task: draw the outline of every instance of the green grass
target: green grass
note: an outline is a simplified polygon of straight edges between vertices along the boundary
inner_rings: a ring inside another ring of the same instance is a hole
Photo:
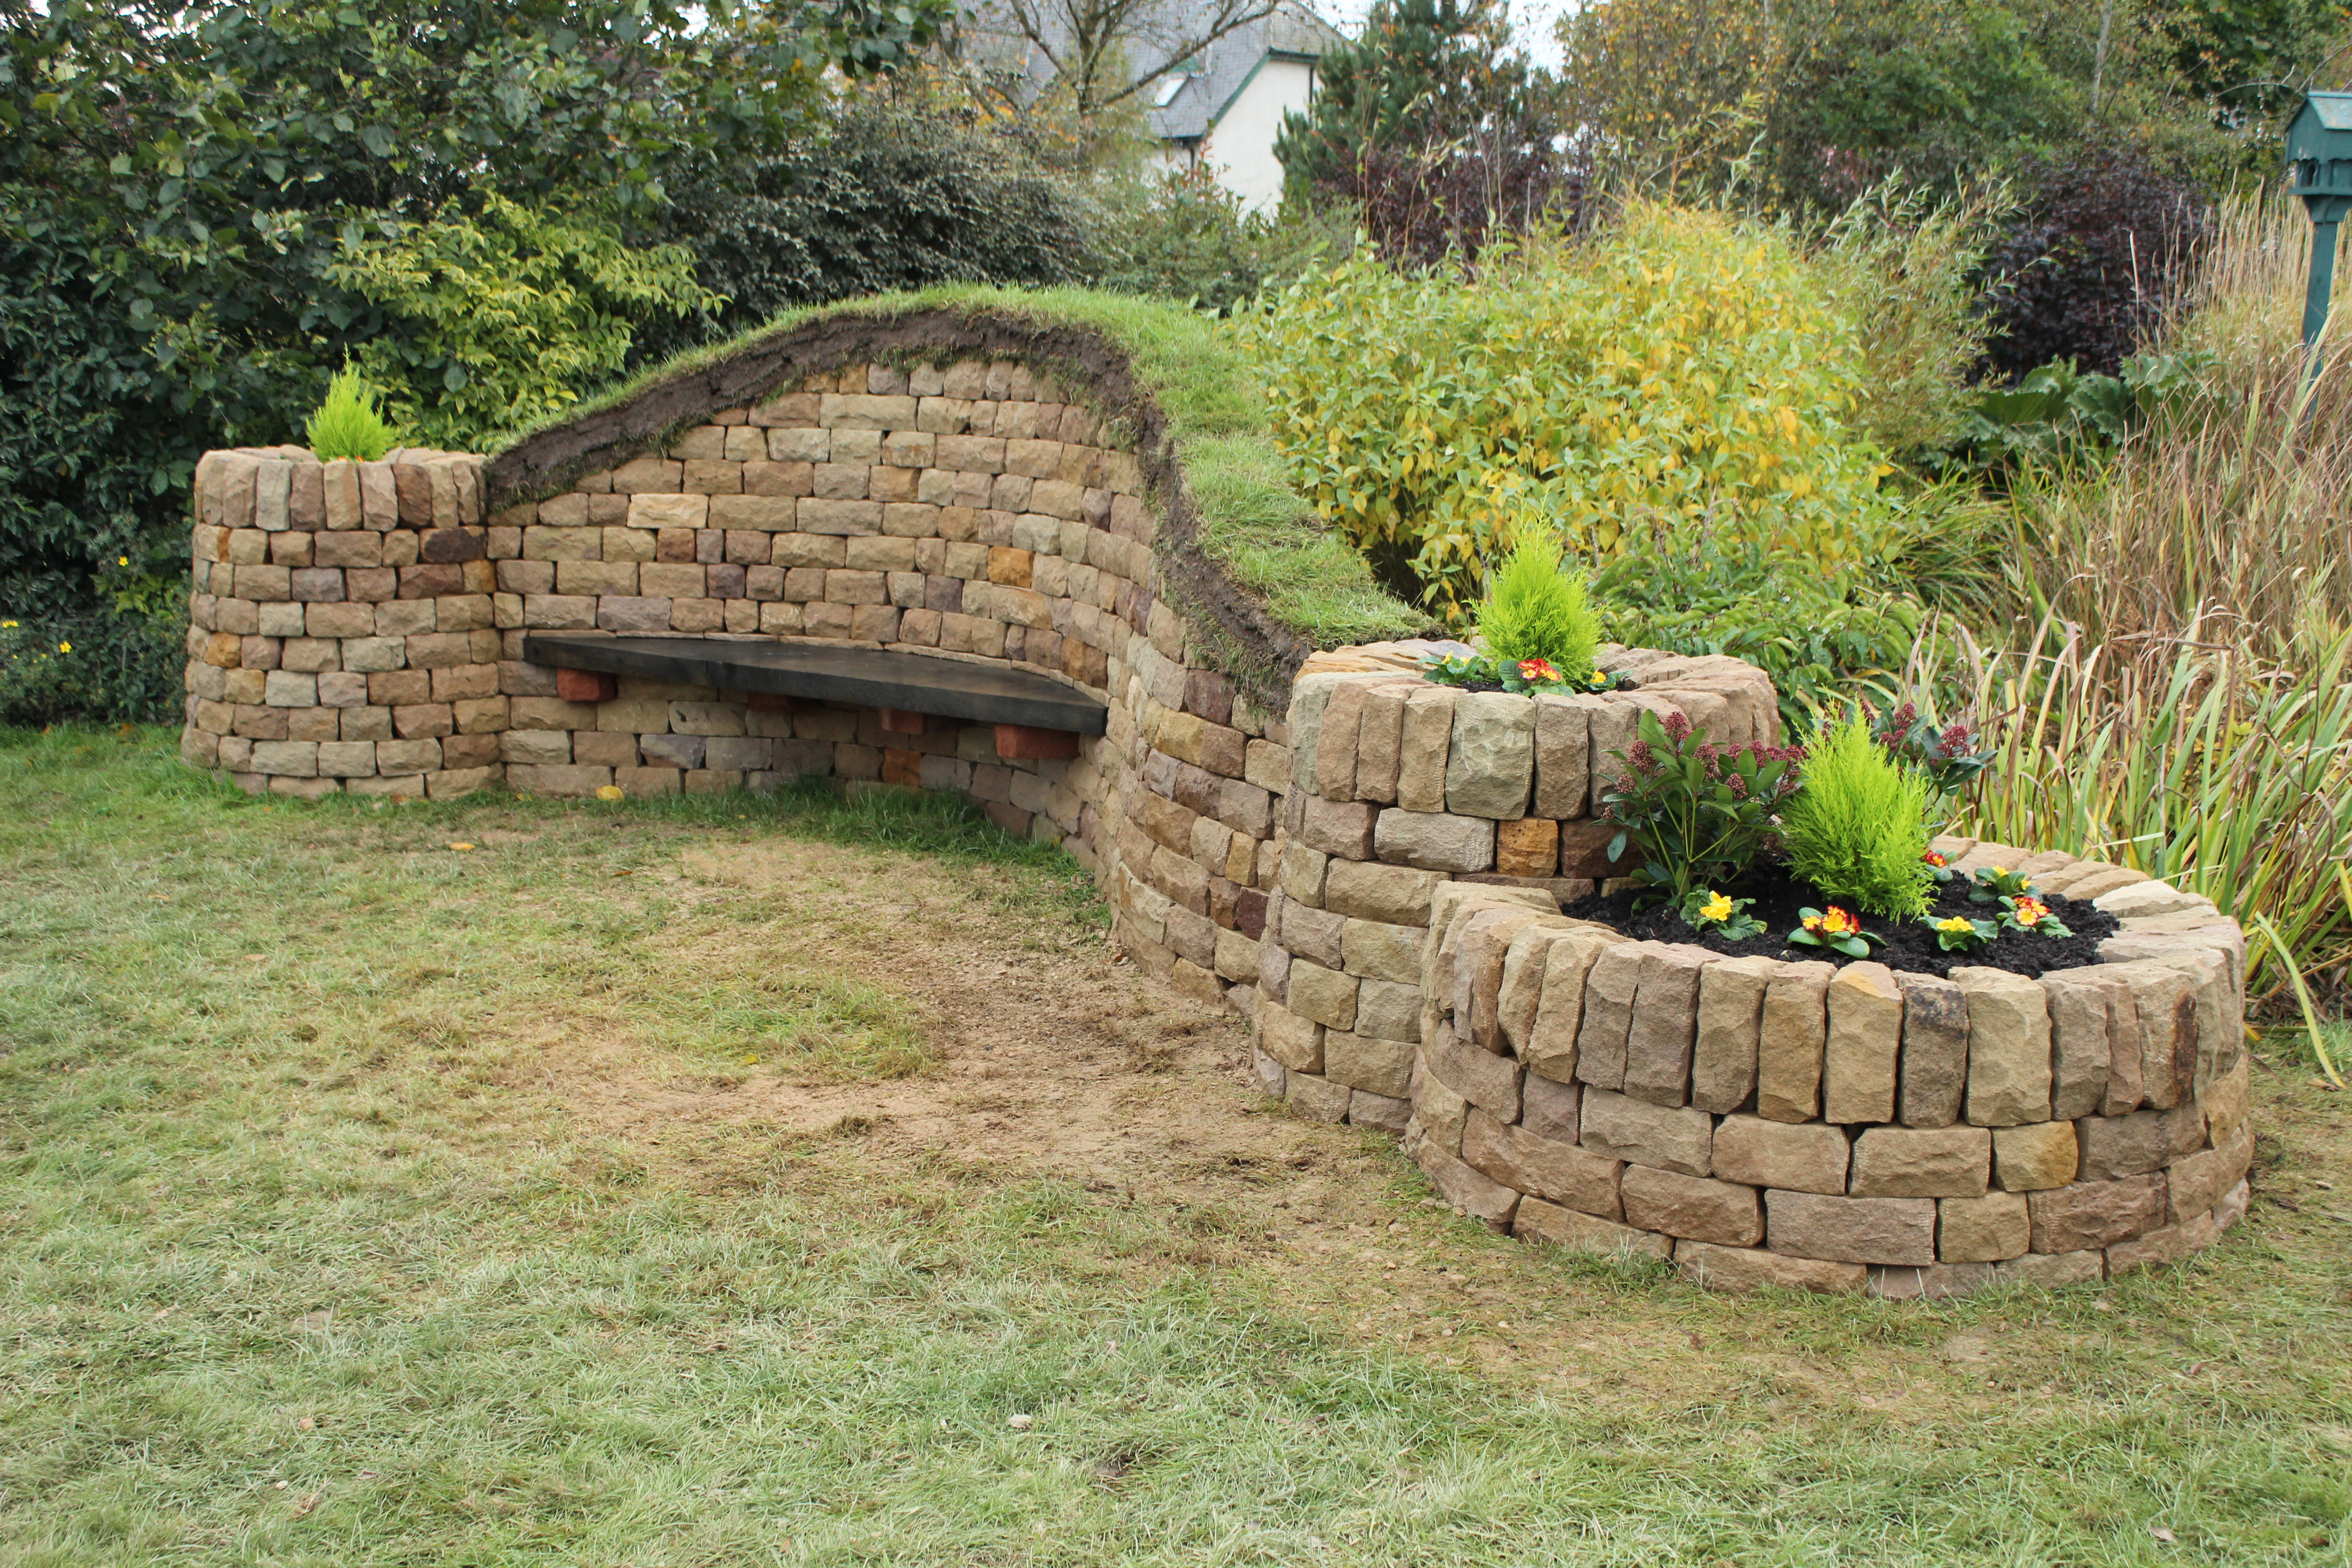
[[[1394,1150],[1349,1131],[1265,1119],[1266,1147],[1302,1147],[1203,1205],[937,1153],[879,1160],[853,1137],[593,1119],[551,1066],[602,1042],[656,1089],[770,1072],[824,1081],[901,1070],[886,1047],[931,1027],[895,980],[950,923],[1008,960],[1099,931],[1081,876],[1054,851],[996,836],[960,808],[898,798],[301,805],[246,800],[179,768],[164,735],[0,736],[0,1559],[14,1563],[1312,1564],[2344,1563],[2352,1501],[2352,1170],[2338,1105],[2294,1063],[2257,1073],[2260,1201],[2225,1245],[2170,1278],[1934,1306],[1706,1295],[1651,1272],[1539,1254],[1434,1210]],[[861,927],[821,892],[907,889]],[[744,1065],[749,1045],[807,1036],[834,1054]],[[1332,1238],[1265,1246],[1277,1225]],[[1212,1073],[1204,1096],[1247,1097]]]
[[[758,331],[722,344],[690,350],[514,438],[625,405],[656,384],[730,355],[744,342],[830,317],[947,310],[1093,326],[1123,347],[1170,422],[1189,487],[1202,512],[1201,548],[1263,599],[1275,617],[1319,647],[1414,636],[1430,623],[1378,586],[1361,557],[1322,524],[1290,483],[1267,428],[1261,377],[1225,323],[1171,301],[1070,288],[1029,290],[975,285],[943,285],[919,291],[869,297],[783,313]]]

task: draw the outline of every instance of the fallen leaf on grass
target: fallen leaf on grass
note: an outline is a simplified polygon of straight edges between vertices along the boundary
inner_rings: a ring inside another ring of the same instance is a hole
[[[2175,1533],[2168,1529],[2161,1527],[2152,1527],[2151,1532],[2154,1539],[2160,1542],[2168,1544],[2175,1543],[2177,1539]]]
[[[473,844],[465,842],[450,842],[446,847],[451,851],[471,851],[476,847]]]

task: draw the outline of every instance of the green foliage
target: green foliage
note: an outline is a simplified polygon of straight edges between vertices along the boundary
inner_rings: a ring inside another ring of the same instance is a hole
[[[174,601],[161,616],[98,608],[71,616],[44,616],[0,620],[0,724],[44,726],[69,717],[110,723],[176,721],[182,704],[184,624],[180,605]]]
[[[396,431],[383,416],[380,395],[363,382],[355,367],[347,367],[331,380],[323,401],[305,424],[305,438],[314,456],[323,460],[350,459],[375,461],[398,442]]]
[[[1806,759],[1802,749],[1744,746],[1721,749],[1706,742],[1706,731],[1677,711],[1663,720],[1645,708],[1637,721],[1638,739],[1626,752],[1611,753],[1625,765],[1613,789],[1603,795],[1605,819],[1620,829],[1610,843],[1608,859],[1618,863],[1629,843],[1638,847],[1641,860],[1626,874],[1642,885],[1667,890],[1672,906],[1686,910],[1694,894],[1740,879],[1762,854],[1775,831],[1774,816],[1800,787],[1799,765]]]
[[[1580,572],[1562,570],[1560,542],[1546,529],[1528,528],[1494,578],[1477,614],[1477,627],[1490,657],[1508,665],[1529,659],[1544,659],[1571,681],[1582,678],[1594,668],[1594,653],[1600,640],[1598,621],[1586,603],[1586,584]]]
[[[388,388],[393,411],[421,443],[463,450],[488,445],[492,436],[562,412],[593,386],[618,375],[627,358],[635,320],[653,314],[682,315],[717,303],[693,281],[691,256],[680,246],[633,247],[612,222],[528,207],[485,191],[474,214],[452,201],[422,223],[380,217],[368,233],[344,238],[342,255],[326,268],[330,279],[383,312],[389,330],[356,347],[354,360],[373,382]]]
[[[1855,326],[1837,315],[1796,247],[1781,233],[1713,215],[1637,205],[1610,232],[1580,247],[1546,240],[1488,260],[1475,281],[1397,271],[1362,256],[1293,284],[1251,319],[1252,339],[1264,363],[1275,434],[1323,515],[1368,554],[1382,582],[1457,623],[1482,595],[1486,572],[1527,514],[1556,520],[1570,551],[1605,564],[1658,521],[1706,518],[1715,533],[1827,574],[1897,550],[1905,514],[1878,486],[1887,468],[1874,446],[1852,427],[1865,367]]]
[[[1249,209],[1205,167],[1165,173],[1153,181],[1112,183],[1100,193],[1104,217],[1097,241],[1104,254],[1096,280],[1103,289],[1189,300],[1223,315],[1318,266],[1349,253],[1354,239],[1346,213],[1287,207],[1277,216]]]
[[[1574,132],[1548,78],[1511,41],[1507,6],[1499,0],[1375,0],[1360,35],[1318,60],[1313,100],[1305,112],[1287,112],[1274,149],[1285,167],[1286,207],[1339,206],[1356,216],[1382,256],[1419,266],[1476,254],[1495,237],[1527,232],[1578,196],[1566,150]]]
[[[1871,738],[1867,721],[1858,715],[1827,728],[1807,754],[1802,787],[1782,810],[1781,831],[1790,871],[1833,899],[1846,900],[1881,917],[1907,919],[1924,914],[1928,907],[1928,871],[1922,859],[1927,846],[1928,786]]]
[[[2118,375],[2080,373],[2070,361],[2042,366],[2029,373],[2012,388],[1972,388],[1951,441],[1943,450],[1925,454],[1928,464],[1938,470],[2009,481],[2029,465],[2098,464],[2136,431],[2156,422],[2184,416],[2200,400],[2202,376],[2213,367],[2210,353],[2136,354],[2123,361]]]

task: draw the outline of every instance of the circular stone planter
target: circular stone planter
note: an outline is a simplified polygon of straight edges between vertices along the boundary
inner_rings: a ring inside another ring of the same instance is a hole
[[[1651,1256],[1712,1287],[1785,1286],[1899,1297],[1951,1295],[2000,1281],[2076,1283],[2176,1260],[2205,1246],[2244,1212],[2252,1149],[2242,1023],[2243,934],[2208,901],[2105,863],[1956,838],[1937,841],[1960,872],[1999,863],[2118,917],[2097,963],[2033,978],[1964,965],[1945,980],[1878,964],[1724,956],[1696,945],[1638,941],[1559,910],[1594,889],[1610,832],[1593,819],[1601,760],[1629,742],[1641,709],[1677,710],[1728,744],[1777,738],[1769,680],[1741,661],[1608,649],[1601,663],[1640,685],[1593,698],[1465,694],[1417,679],[1418,645],[1388,645],[1310,659],[1293,704],[1294,784],[1260,963],[1259,1072],[1307,1114],[1392,1128],[1445,1199],[1502,1230],[1557,1245]]]

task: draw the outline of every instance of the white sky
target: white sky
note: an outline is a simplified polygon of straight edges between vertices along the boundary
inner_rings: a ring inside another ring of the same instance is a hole
[[[1561,58],[1552,34],[1553,24],[1559,16],[1573,7],[1576,0],[1514,0],[1511,10],[1515,37],[1538,64],[1557,68]],[[1307,0],[1318,13],[1349,35],[1359,31],[1369,11],[1370,0]]]

